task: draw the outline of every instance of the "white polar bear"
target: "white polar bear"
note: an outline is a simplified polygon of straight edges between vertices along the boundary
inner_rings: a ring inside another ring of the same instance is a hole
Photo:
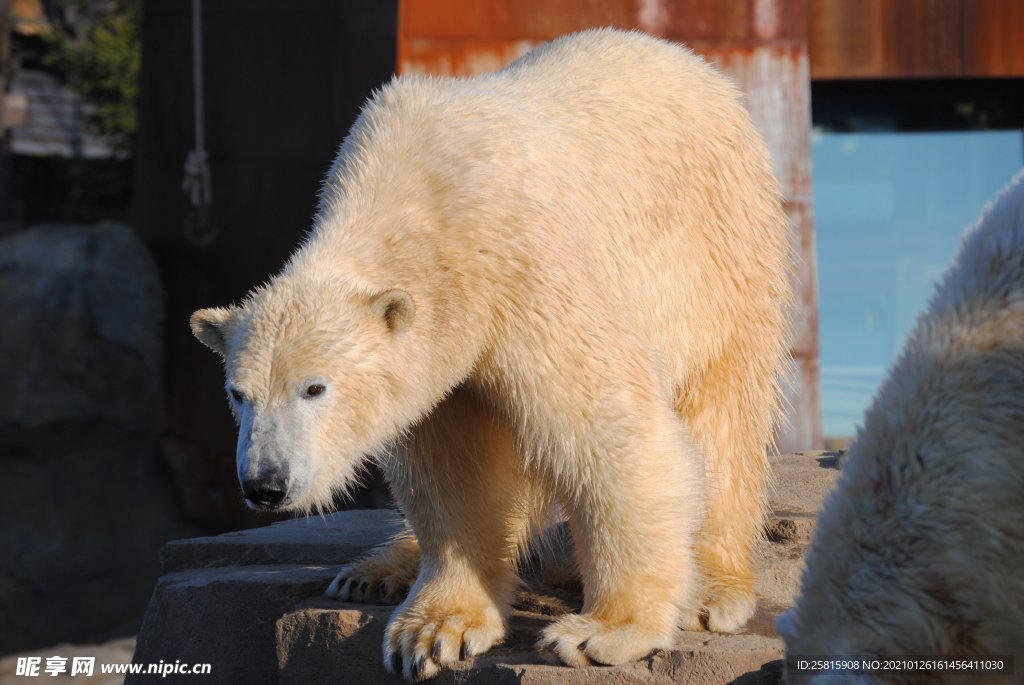
[[[1024,683],[1024,483],[1024,174],[1017,176],[965,236],[959,252],[866,415],[865,422],[842,462],[842,474],[819,517],[796,607],[778,621],[793,663],[799,655],[943,655],[954,656],[1015,655],[1017,678],[1004,677],[1001,682]],[[895,674],[883,670],[858,679],[844,675],[795,671],[791,662],[786,682],[843,683],[868,682],[978,682],[978,676],[955,671]]]
[[[196,336],[225,357],[228,393],[240,425],[237,471],[250,504],[266,508],[307,510],[328,504],[366,455],[377,455],[415,534],[385,546],[367,560],[342,571],[329,593],[343,599],[394,599],[403,580],[416,581],[388,624],[384,665],[413,679],[433,676],[443,666],[486,650],[503,637],[516,578],[515,560],[536,532],[562,511],[569,521],[585,591],[584,612],[555,621],[542,638],[568,664],[621,663],[671,645],[678,625],[698,628],[700,611],[712,631],[741,629],[754,610],[754,546],[761,528],[769,470],[766,449],[780,413],[779,373],[787,357],[791,259],[788,227],[767,154],[732,84],[686,49],[636,33],[594,29],[543,45],[500,72],[469,79],[398,77],[371,98],[343,145],[325,183],[314,229],[280,274],[237,307],[198,311],[191,320]]]

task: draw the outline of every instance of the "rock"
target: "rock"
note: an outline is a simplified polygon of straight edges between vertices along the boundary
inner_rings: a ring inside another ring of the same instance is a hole
[[[505,643],[452,671],[444,672],[433,682],[477,684],[506,683],[576,683],[588,685],[664,682],[692,684],[726,683],[782,658],[781,648],[776,638],[754,634],[727,636],[698,633],[683,633],[674,651],[655,653],[642,661],[615,667],[595,667],[579,670],[566,667],[532,648],[539,631],[552,617],[516,610],[511,617],[509,637]],[[381,665],[381,642],[391,607],[350,607],[340,610],[329,600],[314,600],[285,614],[276,622],[275,635],[279,671],[278,682],[282,685],[300,685],[330,678],[341,683],[387,682],[402,683],[400,678],[388,676]],[[754,679],[750,683],[778,682]]]
[[[162,426],[162,291],[156,264],[131,227],[114,224],[97,226],[43,225],[0,239],[0,308],[6,333],[0,339],[0,386],[14,390],[0,394],[0,430],[50,429],[65,422],[118,430],[127,435],[157,434]]]
[[[157,552],[166,540],[195,531],[175,520],[175,501],[157,461],[157,441],[163,422],[161,339],[163,302],[158,271],[147,250],[129,227],[118,225],[85,226],[44,225],[0,239],[0,319],[5,323],[0,345],[0,465],[8,485],[0,502],[0,641],[0,654],[54,643],[92,641],[135,632],[158,569]]]
[[[394,533],[401,524],[394,513],[377,510],[344,512],[320,518],[291,521],[229,535],[178,541],[166,546],[163,557],[165,575],[158,581],[140,635],[134,661],[151,664],[162,660],[213,664],[205,683],[268,682],[284,685],[326,681],[338,683],[401,682],[385,673],[380,662],[383,630],[392,607],[341,603],[321,596],[338,568]],[[436,683],[730,683],[774,685],[780,681],[783,645],[774,630],[774,618],[791,605],[798,589],[802,560],[817,509],[837,476],[833,456],[825,452],[781,456],[776,464],[777,487],[771,503],[775,513],[768,525],[770,542],[765,543],[758,583],[759,611],[743,633],[736,635],[682,632],[674,651],[655,653],[638,663],[576,670],[545,660],[551,657],[532,648],[540,629],[557,614],[580,608],[581,597],[571,592],[542,586],[519,594],[506,643],[438,678]],[[157,682],[157,677],[131,676],[125,683]]]

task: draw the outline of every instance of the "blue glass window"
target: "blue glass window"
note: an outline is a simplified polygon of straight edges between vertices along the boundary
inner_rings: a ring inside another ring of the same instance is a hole
[[[843,105],[826,107],[829,116],[820,124],[817,111],[812,143],[820,305],[821,393],[825,438],[850,438],[919,314],[925,309],[934,284],[956,251],[963,231],[1024,164],[1024,135],[1019,124],[1012,129],[980,128],[967,121],[968,130],[956,130],[956,120],[942,124],[942,130],[919,130],[930,126],[907,126],[908,108],[897,102],[875,102],[867,113],[849,105],[846,119],[837,119]],[[977,115],[980,106],[961,97],[949,103],[952,119],[957,111]]]

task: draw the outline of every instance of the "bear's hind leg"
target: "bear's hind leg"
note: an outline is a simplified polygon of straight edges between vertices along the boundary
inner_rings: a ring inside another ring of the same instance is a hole
[[[703,508],[703,467],[698,450],[689,439],[683,426],[668,404],[653,400],[625,408],[623,413],[593,427],[594,437],[572,466],[560,475],[565,482],[563,498],[568,511],[584,586],[584,612],[559,619],[544,629],[539,645],[554,650],[565,664],[583,666],[593,663],[612,665],[640,659],[655,649],[670,649],[675,642],[680,617],[695,609],[697,578],[693,547]]]
[[[526,479],[516,456],[510,429],[491,409],[467,389],[458,389],[412,432],[407,454],[384,467],[420,545],[420,571],[408,597],[395,611],[388,623],[383,648],[385,669],[401,673],[408,681],[434,677],[441,668],[486,651],[504,637],[511,598],[519,582],[513,564],[530,526]]]
[[[775,348],[763,343],[771,338],[769,334],[751,333],[737,338],[707,370],[695,387],[679,398],[678,409],[706,454],[708,478],[708,513],[697,546],[697,556],[704,575],[704,606],[707,616],[707,627],[710,631],[729,633],[741,630],[755,611],[756,552],[765,519],[766,499],[771,477],[768,449],[780,410],[779,389],[774,370],[781,366],[781,343]],[[700,627],[693,614],[690,625]],[[749,341],[762,343],[759,347]]]
[[[366,556],[342,568],[326,591],[326,596],[343,601],[370,603],[397,604],[406,596],[418,574],[420,555],[418,543],[411,531],[407,531],[374,549]]]

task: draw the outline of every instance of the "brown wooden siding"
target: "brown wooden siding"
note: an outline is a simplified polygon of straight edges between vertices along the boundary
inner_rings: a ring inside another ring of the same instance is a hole
[[[815,0],[809,4],[809,40],[813,79],[868,78],[975,77],[1024,77],[1024,2],[1018,0]]]
[[[1020,0],[964,0],[963,45],[963,61],[962,72],[964,76],[1011,77],[1024,77],[1024,3]]]
[[[192,47],[190,5],[179,0],[147,0],[143,7],[143,67],[140,103],[140,132],[135,160],[134,225],[154,248],[164,274],[166,298],[167,411],[165,453],[191,475],[200,498],[198,517],[213,526],[230,528],[257,520],[242,507],[234,465],[236,430],[226,405],[220,361],[191,336],[187,318],[196,308],[237,302],[248,290],[278,270],[310,226],[320,185],[341,141],[370,92],[393,75],[397,4],[383,0],[290,0],[224,0],[203,3],[206,128],[212,178],[212,218],[220,233],[211,244],[200,247],[187,243],[184,232],[190,207],[182,190],[183,164],[193,141]]]

